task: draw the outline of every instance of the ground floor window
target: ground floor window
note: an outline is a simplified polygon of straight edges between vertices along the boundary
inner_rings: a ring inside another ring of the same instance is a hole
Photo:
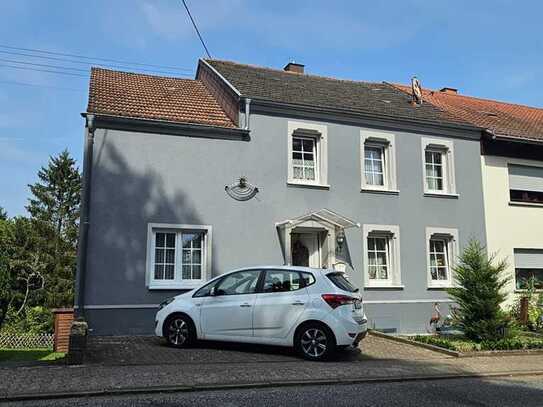
[[[210,266],[211,226],[191,225],[149,224],[148,249],[148,288],[163,288],[167,289],[190,288],[197,285],[206,280]]]
[[[535,269],[515,268],[516,289],[520,290],[524,290],[529,288],[532,282],[535,289],[543,290],[543,268],[539,269]]]
[[[363,243],[365,277],[366,287],[397,287],[401,286],[400,264],[400,252],[399,227],[394,225],[363,225]]]
[[[515,269],[515,285],[517,290],[526,290],[533,284],[534,288],[538,290],[543,290],[543,250],[539,249],[514,249]]]
[[[453,281],[452,270],[458,254],[458,232],[456,229],[442,228],[427,228],[426,231],[428,274],[428,287],[433,288],[448,287],[452,286]]]

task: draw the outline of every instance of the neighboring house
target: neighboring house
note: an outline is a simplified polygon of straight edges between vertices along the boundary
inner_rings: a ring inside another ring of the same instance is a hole
[[[414,106],[409,95],[388,84],[340,80],[303,74],[303,65],[289,63],[283,71],[214,60],[199,60],[196,80],[160,77],[98,69],[92,71],[86,120],[85,181],[77,301],[95,334],[151,334],[157,303],[222,273],[240,267],[268,264],[288,264],[345,269],[353,283],[361,288],[371,327],[392,332],[422,332],[431,316],[434,302],[449,303],[444,289],[452,284],[452,267],[459,252],[471,237],[485,242],[483,191],[480,158],[481,129],[428,103]]]
[[[440,91],[425,90],[423,94],[426,101],[442,109],[457,118],[465,120],[485,130],[482,140],[482,166],[488,251],[497,255],[497,259],[508,259],[507,276],[511,279],[508,288],[509,294],[526,289],[528,280],[533,276],[536,280],[536,288],[543,289],[543,109],[459,95],[456,89],[446,87]],[[408,87],[399,87],[409,93]],[[513,299],[514,295],[509,295],[509,301]]]

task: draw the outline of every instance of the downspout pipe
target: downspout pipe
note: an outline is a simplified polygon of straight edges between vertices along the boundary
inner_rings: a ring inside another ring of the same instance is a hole
[[[86,117],[86,134],[85,139],[83,168],[81,202],[78,249],[77,272],[76,284],[77,306],[76,316],[85,319],[85,312],[84,308],[85,302],[85,288],[87,265],[88,234],[90,223],[90,207],[93,154],[95,125],[95,116],[89,113]]]
[[[250,107],[251,99],[249,98],[245,98],[245,119],[244,128],[245,130],[249,130],[250,124]]]

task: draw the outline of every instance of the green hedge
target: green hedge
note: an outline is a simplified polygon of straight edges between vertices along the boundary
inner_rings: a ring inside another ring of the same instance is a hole
[[[511,338],[507,338],[496,340],[484,340],[479,343],[461,336],[444,337],[436,336],[422,336],[418,335],[409,339],[419,342],[433,345],[452,350],[462,352],[482,351],[501,350],[543,349],[543,339],[522,336]]]

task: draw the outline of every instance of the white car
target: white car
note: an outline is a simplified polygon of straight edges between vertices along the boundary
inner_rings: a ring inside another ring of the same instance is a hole
[[[217,277],[200,287],[162,302],[155,319],[155,332],[157,336],[164,337],[171,346],[186,347],[198,339],[292,346],[304,357],[311,360],[320,360],[329,356],[338,348],[358,345],[367,332],[367,320],[363,310],[362,299],[357,289],[346,278],[344,273],[332,270],[287,266],[264,266],[237,270]]]

